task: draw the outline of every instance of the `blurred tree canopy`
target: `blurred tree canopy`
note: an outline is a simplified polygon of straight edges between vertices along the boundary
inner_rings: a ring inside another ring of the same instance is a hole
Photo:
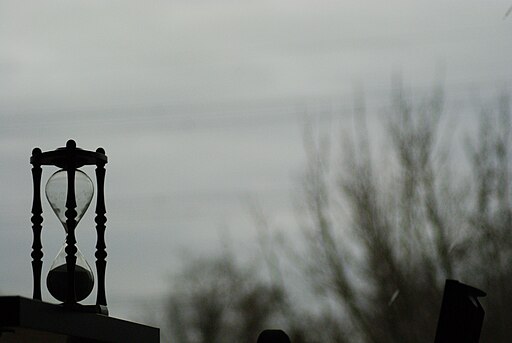
[[[190,261],[177,279],[168,301],[167,314],[168,325],[164,325],[164,329],[169,328],[172,342],[181,343],[200,343],[204,342],[221,343],[255,341],[262,328],[273,325],[280,307],[284,300],[283,290],[258,279],[251,269],[238,267],[232,256],[228,254],[222,254],[211,259],[202,258]]]
[[[507,288],[512,285],[512,263],[510,146],[511,136],[509,97],[503,96],[492,106],[482,111],[475,133],[466,134],[459,149],[452,148],[453,142],[441,139],[442,130],[450,137],[455,129],[444,124],[443,92],[436,90],[429,100],[415,105],[400,90],[393,94],[393,109],[382,122],[386,133],[385,143],[375,142],[367,127],[363,105],[354,117],[356,129],[341,138],[341,162],[336,164],[329,144],[333,141],[307,133],[305,147],[307,159],[301,185],[301,199],[297,218],[303,232],[301,258],[291,257],[285,262],[300,272],[304,288],[317,306],[296,306],[303,300],[291,291],[287,271],[278,268],[279,282],[265,282],[249,267],[238,267],[228,255],[187,265],[169,298],[167,326],[171,329],[172,341],[177,343],[254,342],[258,332],[264,328],[281,327],[289,333],[294,343],[314,342],[433,342],[445,278],[457,279],[486,291],[488,296],[482,300],[486,313],[481,340],[487,342],[507,342],[512,335],[512,296]]]

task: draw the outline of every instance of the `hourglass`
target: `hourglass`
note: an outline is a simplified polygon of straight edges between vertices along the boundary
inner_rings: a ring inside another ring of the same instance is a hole
[[[43,254],[41,241],[42,221],[43,223],[40,188],[42,169],[43,165],[55,166],[59,168],[48,180],[45,187],[45,195],[56,216],[62,224],[66,235],[66,240],[53,262],[46,279],[46,283],[49,293],[56,299],[62,302],[65,307],[78,310],[107,313],[105,287],[106,256],[104,236],[106,219],[105,215],[104,192],[105,165],[107,161],[104,150],[99,147],[96,152],[79,149],[73,140],[69,140],[65,147],[53,151],[43,152],[36,147],[33,151],[31,159],[34,188],[34,194],[32,210],[32,226],[34,238],[32,249],[32,265],[34,280],[34,289],[33,298],[41,301],[41,275]],[[94,274],[77,245],[75,231],[80,221],[88,209],[94,194],[94,187],[93,182],[86,173],[79,169],[86,165],[96,165],[97,196],[95,221],[96,225],[97,240],[95,257],[98,283],[96,305],[86,306],[77,303],[88,297],[94,288]]]

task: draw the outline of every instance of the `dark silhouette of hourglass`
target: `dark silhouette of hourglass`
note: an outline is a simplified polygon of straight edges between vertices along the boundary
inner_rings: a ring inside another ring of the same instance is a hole
[[[106,247],[104,238],[106,218],[105,213],[104,190],[105,168],[107,158],[103,149],[99,147],[95,152],[77,148],[74,140],[69,140],[65,146],[52,151],[43,152],[38,148],[33,149],[31,160],[34,189],[34,195],[32,207],[32,220],[33,239],[32,264],[34,283],[33,299],[41,300],[42,245],[41,240],[42,225],[43,221],[40,190],[41,184],[42,166],[54,166],[61,168],[49,178],[45,187],[46,198],[65,230],[66,240],[52,264],[46,280],[47,287],[51,295],[63,303],[64,307],[72,310],[108,314],[105,291]],[[94,273],[78,248],[75,233],[78,224],[87,210],[94,194],[94,182],[80,168],[87,165],[95,165],[96,183],[97,188],[95,218],[97,239],[95,257],[96,257],[97,291],[96,305],[82,305],[78,303],[88,297],[94,288]]]

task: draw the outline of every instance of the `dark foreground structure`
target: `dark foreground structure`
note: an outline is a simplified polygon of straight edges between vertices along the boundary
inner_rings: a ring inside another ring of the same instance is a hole
[[[153,343],[159,342],[159,329],[99,314],[70,311],[57,304],[52,304],[18,296],[5,296],[0,298],[0,343],[23,343],[27,342],[48,343],[100,343],[113,342],[140,343],[144,342]]]
[[[265,330],[260,333],[260,334],[257,340],[257,343],[290,343],[290,340],[288,336],[284,331],[280,330]]]
[[[486,293],[478,289],[455,280],[446,280],[440,313],[434,343],[478,343],[479,341],[485,312],[478,299],[486,295]],[[290,339],[284,331],[280,330],[264,330],[257,339],[257,343],[291,343]]]
[[[459,282],[455,280],[446,280],[442,304],[436,334],[435,343],[478,343],[480,336],[485,312],[478,299],[486,295],[486,293],[476,288]]]

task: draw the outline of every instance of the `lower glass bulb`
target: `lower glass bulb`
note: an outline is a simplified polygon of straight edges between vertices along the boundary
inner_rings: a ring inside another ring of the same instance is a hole
[[[65,250],[66,244],[64,244],[51,267],[46,280],[48,290],[53,297],[58,300],[64,302],[66,299],[68,287],[68,276],[66,260],[66,254]],[[94,276],[92,270],[80,251],[81,250],[77,250],[76,257],[77,257],[74,276],[75,278],[75,300],[78,302],[83,300],[89,296],[93,289],[94,283]]]

